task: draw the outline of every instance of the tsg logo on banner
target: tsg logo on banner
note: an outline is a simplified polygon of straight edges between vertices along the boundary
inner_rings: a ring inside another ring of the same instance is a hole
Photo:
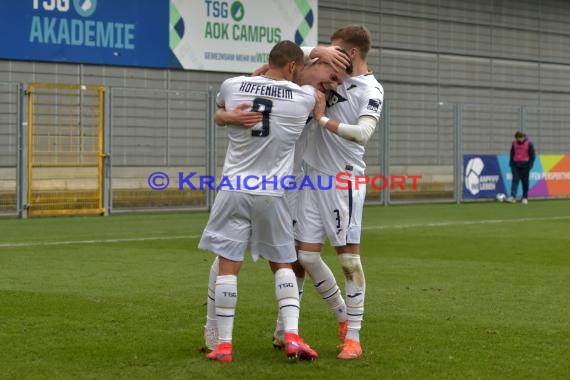
[[[275,43],[285,39],[294,41],[299,45],[315,46],[317,42],[317,20],[318,0],[297,0],[293,1],[273,0],[228,0],[170,0],[170,47],[181,68],[196,70],[243,72],[252,72],[267,61],[269,52]]]
[[[70,0],[33,0],[33,9],[35,10],[42,9],[46,11],[68,12],[70,8]],[[88,17],[92,15],[95,11],[97,6],[97,0],[73,0],[73,5],[75,10],[80,16],[84,17]]]
[[[94,14],[97,8],[97,0],[73,0],[73,10],[83,19],[69,18],[70,6],[70,0],[34,0],[32,6],[35,11],[44,11],[42,15],[36,14],[32,17],[29,38],[30,43],[106,48],[123,49],[135,49],[135,25],[125,23],[84,20]],[[67,17],[54,17],[54,13],[65,14]]]

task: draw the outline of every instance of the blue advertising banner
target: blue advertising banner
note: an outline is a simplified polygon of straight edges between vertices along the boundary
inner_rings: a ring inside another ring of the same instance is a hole
[[[500,164],[497,155],[470,155],[464,155],[464,184],[463,199],[484,198],[494,198],[497,193],[506,193]]]
[[[169,35],[169,0],[162,0],[2,0],[0,4],[0,32],[3,38],[0,48],[0,58],[8,59],[103,64],[130,66],[169,67],[175,60],[168,45]]]

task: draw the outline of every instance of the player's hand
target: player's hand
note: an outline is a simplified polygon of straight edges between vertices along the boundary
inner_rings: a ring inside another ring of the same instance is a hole
[[[251,75],[252,76],[258,76],[263,75],[268,71],[269,67],[269,65],[268,64],[264,64],[264,65],[255,70]]]
[[[317,58],[323,62],[331,65],[335,71],[340,72],[345,71],[347,67],[351,64],[350,59],[342,50],[340,47],[334,46],[327,47],[321,46],[316,46],[311,52],[311,58]]]
[[[315,105],[313,109],[313,115],[314,119],[318,121],[322,116],[324,116],[326,104],[326,100],[325,93],[324,93],[320,91],[315,91],[315,101],[316,99]]]
[[[240,126],[247,128],[250,128],[261,122],[263,116],[261,112],[254,112],[250,111],[251,107],[252,107],[251,103],[244,102],[238,105],[234,110],[230,111],[230,116],[231,120],[230,124]]]

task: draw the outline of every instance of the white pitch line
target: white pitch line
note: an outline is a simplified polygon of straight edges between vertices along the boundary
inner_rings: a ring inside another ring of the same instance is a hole
[[[88,244],[111,243],[131,242],[146,241],[166,240],[187,239],[198,238],[202,235],[182,235],[180,236],[171,236],[151,237],[112,239],[90,240],[61,241],[45,242],[14,243],[4,243],[0,244],[0,248],[24,247],[43,246],[71,245],[76,244]]]
[[[570,216],[546,217],[528,218],[506,219],[497,219],[470,221],[456,221],[415,224],[386,225],[368,226],[361,227],[364,230],[408,229],[412,228],[433,227],[441,227],[467,225],[492,224],[526,222],[560,220],[570,220]],[[56,241],[48,242],[3,243],[0,244],[0,248],[32,247],[37,246],[51,246],[80,244],[93,244],[116,243],[128,242],[149,241],[171,240],[184,239],[193,239],[198,238],[202,235],[181,235],[177,236],[167,236],[113,239],[89,240]]]
[[[363,230],[404,229],[410,228],[433,227],[459,226],[464,225],[493,224],[509,223],[528,222],[541,221],[562,220],[566,220],[570,219],[570,214],[569,216],[547,217],[526,218],[506,219],[492,219],[488,220],[466,221],[461,221],[439,222],[419,224],[386,225],[374,226],[366,226],[362,227]]]

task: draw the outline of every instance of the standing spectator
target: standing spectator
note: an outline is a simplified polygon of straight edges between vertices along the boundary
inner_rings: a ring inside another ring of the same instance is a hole
[[[528,204],[529,177],[530,171],[533,166],[535,158],[535,152],[534,145],[523,132],[517,131],[515,134],[515,139],[511,145],[510,156],[510,160],[509,164],[512,172],[512,181],[511,194],[509,198],[507,198],[507,202],[514,203],[516,202],[516,192],[517,194],[519,179],[522,183],[522,191],[523,189],[522,200],[522,204]]]

